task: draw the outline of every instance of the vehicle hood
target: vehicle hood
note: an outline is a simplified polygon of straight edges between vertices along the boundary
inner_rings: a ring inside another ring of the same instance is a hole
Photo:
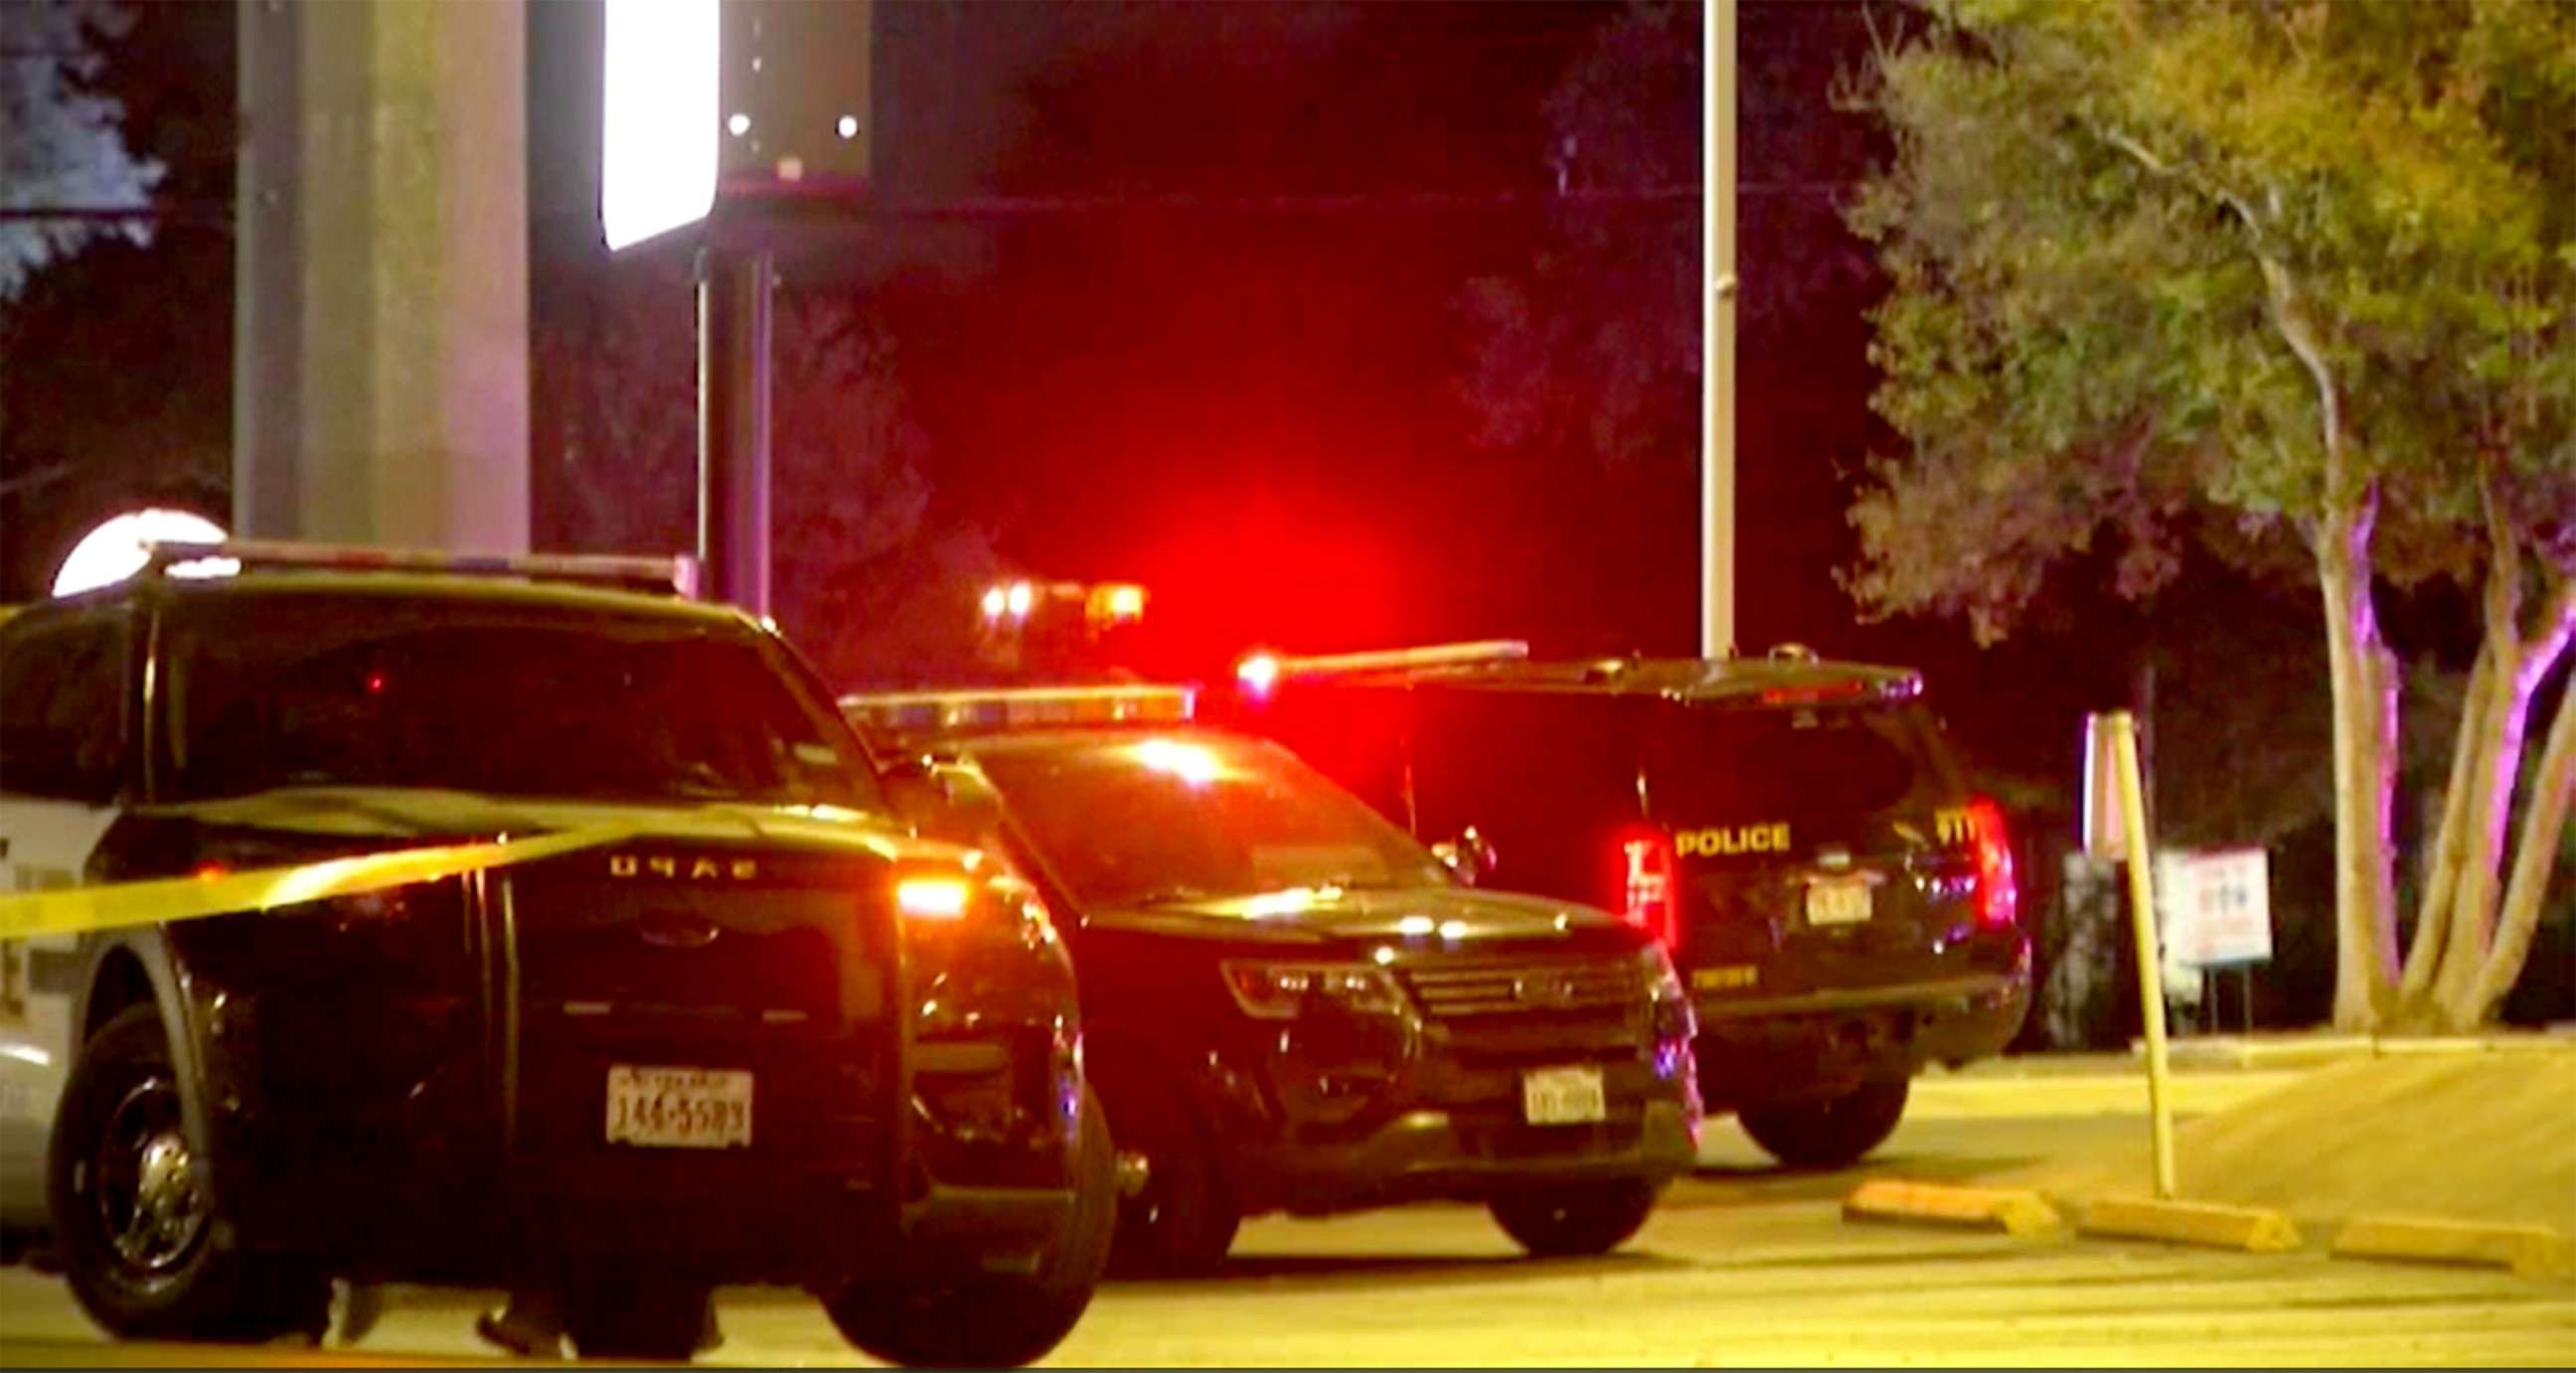
[[[1299,888],[1242,896],[1200,898],[1086,910],[1085,919],[1092,927],[1246,942],[1318,945],[1397,938],[1449,945],[1548,942],[1587,947],[1635,942],[1640,936],[1610,912],[1557,899],[1460,887],[1425,886],[1384,889]]]

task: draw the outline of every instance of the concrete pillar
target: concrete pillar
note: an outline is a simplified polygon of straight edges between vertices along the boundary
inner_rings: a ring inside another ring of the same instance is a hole
[[[246,535],[495,553],[526,551],[529,530],[524,22],[523,0],[243,0],[239,72],[245,143],[240,156],[235,346],[235,531]]]

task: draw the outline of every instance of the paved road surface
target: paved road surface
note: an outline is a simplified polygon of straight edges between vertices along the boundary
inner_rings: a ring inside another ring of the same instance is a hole
[[[2576,1287],[2485,1270],[2366,1264],[2311,1253],[2259,1256],[2088,1240],[2043,1247],[1979,1233],[1842,1223],[1836,1203],[1867,1174],[1965,1180],[2127,1139],[2143,1128],[2115,1084],[2034,1083],[2017,1092],[1964,1081],[1926,1085],[1922,1108],[1869,1165],[1834,1176],[1779,1173],[1731,1125],[1713,1128],[1700,1175],[1678,1186],[1633,1250],[1604,1260],[1525,1261],[1476,1208],[1429,1205],[1322,1222],[1267,1220],[1249,1225],[1225,1273],[1201,1282],[1111,1284],[1051,1362],[1065,1366],[1572,1365],[2564,1365],[2576,1363]],[[738,1365],[860,1365],[808,1298],[750,1288],[724,1294],[725,1345],[709,1362]],[[0,1339],[82,1342],[36,1348],[0,1344],[0,1365],[108,1353],[53,1280],[0,1270]],[[396,1289],[385,1321],[355,1354],[470,1357],[485,1353],[468,1330],[477,1294]],[[2264,1084],[2196,1087],[2195,1110]]]

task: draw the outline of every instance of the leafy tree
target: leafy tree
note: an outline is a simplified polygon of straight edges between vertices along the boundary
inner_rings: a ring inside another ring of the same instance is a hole
[[[893,381],[890,341],[873,319],[843,295],[780,289],[772,317],[772,575],[776,618],[837,685],[937,679],[972,664],[975,599],[995,562],[981,533],[951,520],[933,521],[924,443]],[[658,553],[694,548],[698,453],[694,288],[685,271],[647,259],[613,265],[587,310],[546,310],[532,331],[533,483],[540,533],[553,546]]]
[[[0,208],[11,210],[122,210],[142,207],[164,170],[157,161],[136,158],[127,148],[121,133],[122,103],[95,88],[105,62],[98,44],[124,34],[133,18],[123,7],[100,0],[13,0],[0,7]],[[0,219],[0,303],[16,299],[31,273],[103,236],[120,236],[140,245],[150,238],[148,221],[89,218]]]
[[[2157,587],[2193,539],[2244,567],[2309,576],[2320,596],[2332,707],[2339,1025],[2464,1028],[2490,1020],[2521,969],[2565,835],[2576,777],[2576,707],[2561,703],[2527,775],[2523,763],[2535,701],[2576,630],[2576,194],[2576,7],[2544,0],[2374,4],[2257,0],[1954,0],[1916,35],[1887,43],[1853,93],[1894,132],[1896,156],[1851,207],[1852,226],[1877,244],[1891,293],[1875,313],[1878,409],[1912,445],[1911,456],[1872,463],[1872,487],[1851,512],[1864,546],[1851,588],[1873,612],[1964,612],[1986,640],[2004,635],[2056,565],[2109,539],[2125,592]],[[2379,617],[2380,584],[2466,587],[2483,617],[2409,948],[2401,961],[2393,846],[2403,676]]]

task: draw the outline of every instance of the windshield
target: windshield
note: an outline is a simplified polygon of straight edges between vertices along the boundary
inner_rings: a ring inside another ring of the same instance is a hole
[[[1297,888],[1445,885],[1451,880],[1445,866],[1376,813],[1276,745],[1199,733],[1102,740],[1072,747],[1000,748],[979,751],[976,759],[1041,858],[1083,904],[1098,906],[1138,905]]]
[[[789,669],[787,656],[751,633],[712,627],[693,617],[624,614],[557,605],[286,592],[211,598],[175,620],[165,688],[172,789],[183,799],[225,798],[289,785],[434,788],[533,798],[878,806],[845,726]]]

